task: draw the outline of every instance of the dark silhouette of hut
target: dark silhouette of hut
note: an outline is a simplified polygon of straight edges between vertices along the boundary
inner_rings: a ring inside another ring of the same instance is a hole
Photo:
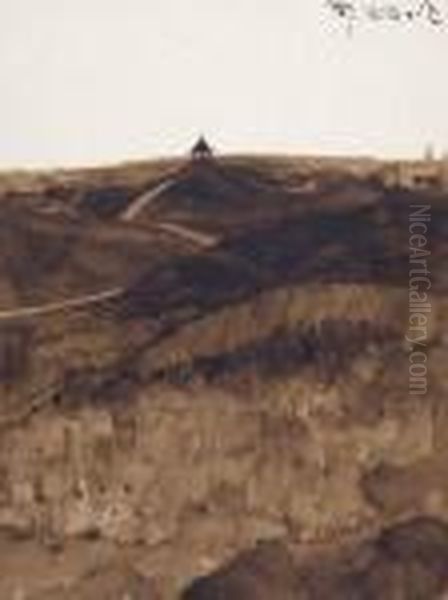
[[[192,160],[197,161],[204,161],[209,160],[213,158],[213,152],[211,147],[202,135],[193,147],[191,151],[191,156]]]

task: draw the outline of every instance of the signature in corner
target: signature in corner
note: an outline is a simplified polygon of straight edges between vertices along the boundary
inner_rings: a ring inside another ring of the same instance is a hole
[[[409,23],[417,21],[425,21],[431,25],[440,27],[445,23],[445,19],[442,10],[435,0],[415,0],[412,5],[412,0],[408,0],[407,5],[400,5],[397,0],[364,0],[326,0],[326,4],[335,15],[345,22],[349,33],[353,33],[354,25],[362,21],[378,22],[383,21],[392,21],[402,23]]]

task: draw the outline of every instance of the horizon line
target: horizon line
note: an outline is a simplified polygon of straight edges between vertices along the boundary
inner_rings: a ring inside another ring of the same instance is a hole
[[[31,161],[27,164],[20,164],[8,166],[0,164],[0,175],[22,173],[27,174],[85,171],[98,169],[105,170],[162,162],[189,160],[190,156],[189,151],[181,153],[167,153],[133,157],[118,159],[105,159],[78,161],[62,163],[38,162]],[[248,151],[220,152],[214,152],[214,158],[219,161],[221,159],[248,159],[252,158],[265,159],[284,159],[357,161],[365,161],[388,164],[392,163],[442,163],[448,160],[447,156],[437,156],[430,158],[424,156],[396,156],[354,153],[322,153],[312,152],[308,153],[289,151]]]

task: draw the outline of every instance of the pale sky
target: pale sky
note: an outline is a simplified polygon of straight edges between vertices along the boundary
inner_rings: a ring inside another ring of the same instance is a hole
[[[402,24],[393,23],[359,24],[351,39],[323,0],[0,0],[0,168],[89,164],[184,153],[201,131],[221,152],[269,152],[419,156],[431,142],[439,153],[448,149],[448,26],[439,30],[424,23]],[[448,0],[435,0],[447,16]],[[396,0],[414,6],[420,0]]]

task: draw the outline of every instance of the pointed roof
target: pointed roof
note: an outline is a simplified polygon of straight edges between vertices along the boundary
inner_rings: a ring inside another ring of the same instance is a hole
[[[200,137],[192,149],[192,154],[212,154],[212,150],[211,147],[206,140],[204,136],[200,136]]]

